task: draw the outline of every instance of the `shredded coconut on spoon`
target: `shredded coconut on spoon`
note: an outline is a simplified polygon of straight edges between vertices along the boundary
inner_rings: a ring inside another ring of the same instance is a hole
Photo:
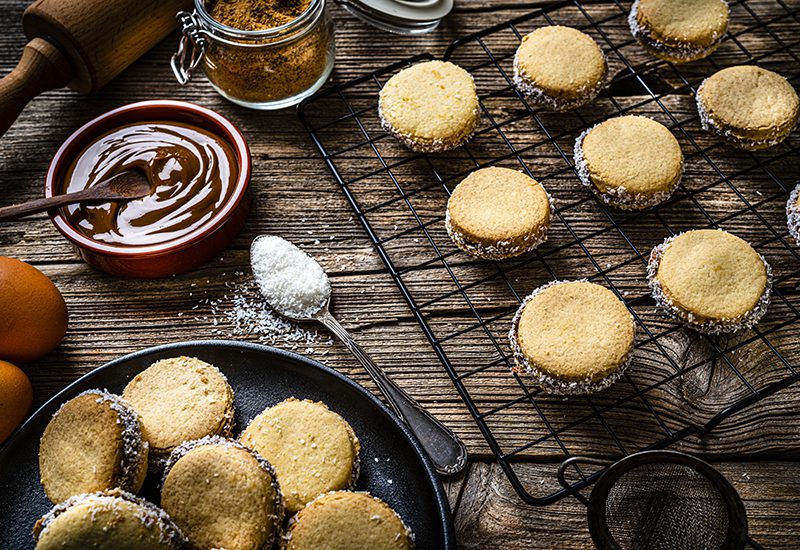
[[[251,248],[251,264],[257,285],[270,306],[286,316],[298,318],[308,318],[321,310],[328,302],[331,292],[330,282],[322,267],[310,256],[298,247],[282,238],[275,236],[260,236],[253,241]]]

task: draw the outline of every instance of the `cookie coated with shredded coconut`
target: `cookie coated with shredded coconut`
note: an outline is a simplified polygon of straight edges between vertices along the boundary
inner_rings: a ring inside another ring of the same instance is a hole
[[[510,258],[524,254],[533,250],[547,241],[550,223],[542,227],[536,233],[529,235],[520,242],[504,241],[498,241],[491,243],[482,243],[468,239],[464,234],[454,229],[452,225],[450,213],[447,209],[445,217],[445,228],[450,238],[459,249],[474,257],[489,260],[500,260]],[[550,211],[549,219],[552,220],[555,212],[555,206],[552,196],[545,191],[548,199]]]
[[[687,44],[675,45],[668,45],[653,38],[652,33],[638,22],[638,16],[639,0],[636,0],[632,6],[628,18],[628,23],[633,36],[644,48],[657,57],[673,62],[680,63],[690,62],[707,57],[717,49],[724,35],[715,31],[712,35],[712,42],[710,46],[704,47],[693,47]],[[722,1],[729,10],[728,2]]]
[[[583,380],[571,381],[560,380],[551,376],[537,368],[535,364],[530,362],[523,352],[518,339],[518,332],[521,316],[527,304],[534,298],[547,289],[557,285],[576,282],[589,282],[586,278],[576,280],[560,280],[552,281],[536,289],[524,299],[513,317],[508,335],[514,360],[516,364],[515,372],[519,369],[523,370],[532,377],[534,382],[546,392],[557,395],[576,395],[593,393],[606,389],[615,383],[625,372],[630,365],[634,354],[634,348],[630,349],[619,367],[610,374],[599,380],[593,381],[590,376]]]
[[[678,180],[672,188],[666,191],[662,191],[649,195],[638,193],[630,194],[624,186],[611,187],[604,191],[600,191],[592,182],[588,165],[583,150],[583,141],[590,132],[600,124],[598,124],[580,133],[575,142],[573,152],[573,160],[577,174],[582,185],[592,190],[595,195],[606,204],[624,210],[640,210],[652,207],[662,203],[670,198],[681,181],[685,167],[681,164],[681,174]]]
[[[480,104],[477,94],[474,79],[467,71],[450,62],[432,60],[415,64],[405,68],[390,78],[380,91],[378,101],[378,116],[383,129],[413,151],[423,153],[444,152],[461,146],[472,138],[480,120]]]
[[[733,131],[723,126],[714,118],[706,107],[702,99],[702,92],[709,78],[704,80],[698,88],[695,97],[700,122],[702,129],[720,137],[732,144],[744,150],[751,151],[756,151],[772,147],[784,141],[789,134],[796,126],[796,122],[785,135],[780,135],[774,138],[761,140],[740,137],[734,134]]]
[[[404,529],[405,535],[408,539],[412,550],[416,547],[416,536],[396,511],[384,501],[372,495],[366,491],[331,491],[318,496],[307,504],[304,509],[299,511],[288,520],[284,533],[280,540],[280,550],[287,550],[292,538],[292,532],[293,528],[298,522],[298,518],[304,510],[311,508],[314,504],[319,505],[319,502],[337,494],[350,492],[354,494],[364,495],[383,505],[391,511],[394,516],[400,523]],[[398,532],[398,540],[401,535]]]
[[[89,505],[93,520],[95,511],[114,511],[118,509],[119,502],[122,501],[133,504],[137,507],[135,517],[149,530],[157,529],[160,543],[176,550],[185,547],[186,539],[178,527],[172,522],[167,513],[155,505],[128,492],[118,489],[112,489],[106,491],[76,495],[55,506],[37,522],[33,530],[34,538],[37,541],[61,514],[74,506],[84,504]]]
[[[118,421],[122,426],[123,460],[121,464],[122,471],[119,479],[116,481],[122,489],[133,489],[136,483],[140,468],[142,468],[149,450],[148,443],[143,440],[138,414],[122,397],[111,393],[107,390],[89,389],[81,393],[74,398],[90,395],[97,396],[96,403],[107,403],[112,410],[117,413]],[[66,402],[53,414],[53,418],[57,417],[66,404]]]
[[[800,184],[797,185],[790,195],[786,208],[788,229],[790,234],[798,245],[800,246]]]
[[[476,123],[472,130],[461,138],[451,142],[447,142],[441,139],[421,140],[405,134],[397,130],[384,116],[379,105],[378,112],[382,129],[391,135],[411,150],[418,153],[437,153],[446,152],[460,147],[471,140],[474,136],[478,124]],[[477,110],[476,117],[479,117]]]
[[[206,436],[200,439],[185,442],[174,449],[166,463],[163,475],[161,479],[162,488],[171,469],[176,463],[193,449],[206,445],[238,449],[245,451],[254,457],[265,472],[269,474],[271,485],[275,494],[274,508],[276,512],[273,518],[275,522],[276,528],[272,536],[262,546],[263,550],[271,548],[281,535],[281,524],[285,511],[285,503],[275,470],[269,461],[253,450],[234,440],[214,435],[216,436]]]
[[[251,247],[251,263],[256,283],[267,302],[281,314],[297,318],[306,318],[314,315],[324,308],[330,299],[331,291],[330,281],[322,268],[312,257],[295,245],[278,236],[262,235],[254,240]]]
[[[647,268],[647,279],[653,296],[658,306],[668,314],[673,319],[684,323],[695,330],[707,334],[715,334],[732,333],[751,328],[756,325],[761,318],[766,312],[769,305],[772,285],[772,269],[768,262],[759,254],[760,258],[766,269],[767,283],[764,292],[754,308],[737,318],[710,320],[698,322],[694,315],[676,306],[665,292],[657,276],[659,266],[665,252],[671,243],[684,233],[680,233],[666,239],[663,243],[655,247],[651,252]]]
[[[585,105],[595,99],[603,89],[606,84],[608,76],[600,81],[593,87],[584,86],[577,90],[579,97],[570,100],[561,98],[557,98],[547,93],[541,88],[535,85],[531,79],[527,76],[521,68],[519,63],[519,49],[515,54],[513,62],[513,81],[516,88],[533,103],[538,106],[545,107],[554,111],[561,112],[569,111]],[[607,57],[604,53],[603,57],[607,65]]]

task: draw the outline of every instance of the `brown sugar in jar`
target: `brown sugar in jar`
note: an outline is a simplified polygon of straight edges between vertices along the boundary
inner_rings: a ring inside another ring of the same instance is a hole
[[[335,52],[333,26],[327,13],[326,0],[195,0],[195,13],[182,12],[179,16],[183,23],[184,36],[178,53],[173,60],[173,67],[180,82],[187,82],[193,68],[201,62],[207,77],[215,89],[227,99],[244,106],[259,109],[275,109],[293,105],[319,88],[329,76],[333,66]]]

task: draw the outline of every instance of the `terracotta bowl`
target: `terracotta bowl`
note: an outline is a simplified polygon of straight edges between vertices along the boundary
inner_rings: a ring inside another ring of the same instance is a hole
[[[155,120],[184,122],[201,127],[220,136],[230,144],[236,156],[239,172],[232,196],[212,218],[192,232],[172,241],[154,245],[123,248],[96,241],[81,233],[71,226],[60,210],[51,212],[50,216],[54,225],[75,247],[78,254],[89,264],[112,275],[140,278],[160,278],[187,271],[209,260],[227,247],[243,227],[250,203],[249,186],[251,171],[251,160],[249,148],[241,132],[227,119],[214,111],[186,102],[162,100],[135,103],[115,109],[87,123],[71,135],[59,149],[49,167],[45,185],[45,197],[63,193],[65,175],[71,163],[90,142],[107,132],[124,125]]]

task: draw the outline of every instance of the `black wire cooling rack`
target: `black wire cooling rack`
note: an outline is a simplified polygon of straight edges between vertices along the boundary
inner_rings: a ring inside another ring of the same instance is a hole
[[[630,2],[586,3],[562,2],[457,40],[443,55],[474,75],[481,102],[482,124],[471,143],[447,154],[427,155],[408,152],[380,128],[376,98],[383,83],[401,68],[433,56],[419,55],[318,93],[300,104],[299,116],[514,488],[524,501],[538,506],[552,502],[567,494],[542,480],[524,482],[517,469],[522,460],[551,465],[554,480],[558,463],[576,454],[618,458],[639,450],[679,445],[717,452],[705,439],[725,419],[800,380],[800,367],[785,349],[800,333],[800,253],[789,238],[783,209],[800,173],[798,131],[781,145],[756,154],[735,150],[701,130],[693,95],[703,78],[726,66],[755,63],[782,73],[797,87],[800,74],[800,8],[779,1],[731,2],[731,28],[717,52],[705,60],[681,66],[653,59],[641,50],[626,30]],[[608,390],[584,397],[559,398],[542,393],[522,374],[514,374],[506,333],[521,299],[550,280],[587,278],[607,286],[628,306],[638,325],[635,361],[622,379]],[[650,250],[666,237],[690,228],[724,227],[749,241],[775,268],[773,299],[767,314],[755,329],[730,337],[706,337],[675,325],[657,311],[646,284],[645,269]],[[667,125],[679,139],[687,162],[683,181],[673,197],[660,206],[633,214],[609,208],[580,186],[572,160],[573,141],[587,127],[620,114],[646,114]],[[482,262],[469,258],[452,245],[444,228],[444,210],[450,192],[470,171],[489,165],[517,167],[541,182],[555,199],[557,213],[547,243],[527,256],[501,262]],[[549,113],[531,106],[512,84],[512,57],[523,34],[546,24],[567,24],[591,34],[607,53],[612,80],[594,103],[570,113]],[[575,468],[571,482],[577,490],[590,485],[602,471]],[[736,452],[720,442],[714,439],[720,454]]]

